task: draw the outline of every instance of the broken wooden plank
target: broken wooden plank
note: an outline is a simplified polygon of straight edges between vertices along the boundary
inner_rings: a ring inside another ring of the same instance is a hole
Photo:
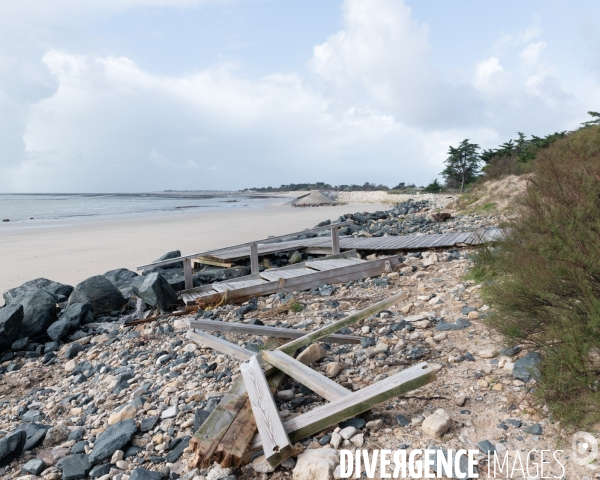
[[[224,268],[231,268],[234,264],[233,262],[229,262],[216,260],[205,256],[202,256],[197,258],[193,258],[192,261],[193,264],[206,265],[216,266]]]
[[[277,338],[287,338],[294,339],[299,338],[310,332],[303,330],[289,329],[278,327],[263,326],[240,323],[196,319],[188,321],[190,328],[212,331],[226,332],[266,336],[271,336]],[[341,344],[360,344],[362,337],[356,336],[338,334],[334,334],[323,337],[322,341],[327,342]]]
[[[292,442],[296,442],[321,431],[342,421],[355,416],[372,408],[377,405],[397,396],[402,395],[436,380],[436,373],[425,363],[421,363],[371,385],[298,416],[284,423],[287,434]],[[261,438],[256,435],[247,454],[247,459],[262,449]],[[285,458],[279,457],[278,461],[282,462]]]
[[[292,378],[327,400],[332,401],[352,393],[350,391],[326,377],[316,372],[312,369],[283,352],[275,350],[263,350],[261,353],[263,359]]]
[[[250,409],[243,379],[240,375],[233,383],[230,389],[223,397],[219,403],[190,441],[194,454],[190,460],[189,464],[192,469],[203,465],[207,468],[212,462],[213,455],[218,454],[219,460],[231,462],[230,451],[245,451],[256,431],[256,426],[251,424],[252,419],[248,420],[247,415],[243,424],[238,422],[240,412]],[[275,389],[285,375],[281,373],[273,375],[270,379],[270,385]],[[244,425],[250,426],[243,445],[236,444],[240,439],[239,433]],[[265,348],[275,348],[279,343],[274,339],[270,338],[265,341]],[[223,439],[223,445],[220,444]]]
[[[302,347],[319,340],[324,337],[334,333],[342,328],[349,326],[359,321],[376,314],[407,298],[406,292],[400,292],[390,297],[376,303],[356,313],[313,331],[300,338],[299,338],[280,347],[277,349],[291,355],[295,351]]]
[[[241,361],[245,361],[257,354],[256,353],[243,347],[239,346],[228,341],[209,334],[204,332],[194,332],[188,331],[186,335],[187,338],[196,342],[204,346],[210,347],[218,352],[231,356]]]
[[[265,375],[256,357],[253,357],[239,366],[251,405],[255,420],[260,436],[264,454],[267,462],[273,466],[277,466],[277,461],[273,462],[272,458],[287,457],[292,454],[292,446],[280,419],[278,410],[272,395]]]

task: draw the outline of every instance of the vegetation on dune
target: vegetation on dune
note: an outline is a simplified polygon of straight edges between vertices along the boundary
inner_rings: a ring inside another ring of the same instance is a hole
[[[491,327],[502,333],[510,343],[521,343],[542,353],[539,384],[535,386],[535,393],[541,402],[548,405],[553,414],[567,424],[585,426],[600,421],[600,126],[593,124],[551,142],[549,146],[537,151],[532,175],[526,193],[519,199],[515,217],[507,224],[506,237],[493,248],[484,249],[477,256],[469,276],[484,283],[482,293],[483,299],[495,308],[487,321]]]

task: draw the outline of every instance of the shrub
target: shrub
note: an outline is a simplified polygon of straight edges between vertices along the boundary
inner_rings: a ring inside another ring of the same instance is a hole
[[[442,187],[439,183],[437,179],[434,179],[434,181],[427,185],[424,189],[425,192],[432,193],[438,193],[442,191]]]
[[[483,299],[494,306],[494,312],[488,320],[489,324],[504,335],[508,342],[518,342],[540,351],[543,359],[540,365],[540,381],[535,392],[541,402],[547,404],[556,417],[571,425],[585,426],[600,420],[600,137],[600,126],[578,130],[538,153],[534,172],[524,195],[519,201],[515,218],[509,222],[506,237],[493,249],[482,250],[476,257],[470,276],[485,282],[482,291]]]

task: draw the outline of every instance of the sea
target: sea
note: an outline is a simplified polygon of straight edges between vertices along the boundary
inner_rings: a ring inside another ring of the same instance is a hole
[[[255,209],[284,203],[290,199],[282,196],[231,192],[157,192],[159,193],[77,194],[0,194],[0,226],[9,225],[45,224],[63,220],[75,221],[94,218],[101,218],[177,214],[198,210],[208,210]]]

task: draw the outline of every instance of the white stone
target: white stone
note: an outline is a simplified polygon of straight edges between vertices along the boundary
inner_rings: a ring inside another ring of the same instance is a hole
[[[334,470],[338,463],[339,459],[339,454],[336,450],[329,448],[322,448],[318,449],[308,449],[298,456],[296,466],[293,471],[293,480],[332,480]]]
[[[222,465],[217,464],[212,467],[206,476],[207,480],[218,480],[227,476],[229,475],[234,471],[230,468],[224,468],[220,466]]]
[[[356,434],[357,430],[356,428],[352,426],[348,426],[343,429],[339,432],[339,434],[344,440],[348,440],[353,436]]]
[[[331,435],[331,438],[330,443],[335,449],[339,449],[340,446],[342,442],[342,437],[337,432],[333,432]]]
[[[327,365],[325,369],[325,373],[327,377],[332,378],[338,375],[341,370],[343,369],[343,365],[341,363],[337,362],[332,362],[328,364]]]
[[[111,464],[116,464],[118,461],[123,460],[124,456],[124,452],[121,450],[116,450],[113,454],[111,458]]]
[[[166,419],[175,417],[177,415],[178,411],[177,405],[168,408],[161,413],[161,419]]]
[[[270,473],[274,471],[274,469],[267,461],[263,454],[252,461],[251,465],[253,470],[258,473]]]
[[[363,326],[361,329],[361,333],[365,335],[370,333],[370,327],[368,326]]]
[[[377,431],[381,428],[383,424],[383,420],[382,419],[378,419],[376,420],[370,421],[366,423],[366,428],[367,428],[372,431]]]
[[[361,433],[353,436],[350,440],[351,443],[358,448],[362,447],[364,443],[364,435],[365,434]]]
[[[457,406],[461,407],[463,406],[465,402],[467,397],[465,393],[461,392],[462,393],[458,393],[454,398],[454,402]]]
[[[129,469],[129,464],[128,462],[123,460],[120,460],[116,462],[116,467],[124,471]]]
[[[327,355],[327,351],[318,343],[313,343],[302,352],[298,355],[297,360],[302,363],[306,365],[319,361]]]
[[[450,428],[452,424],[450,416],[446,411],[442,409],[438,409],[431,415],[426,418],[423,422],[421,427],[424,433],[432,437],[441,438]]]
[[[282,400],[287,401],[291,400],[295,398],[295,395],[293,390],[283,390],[278,392],[277,393],[277,397]]]
[[[489,348],[481,351],[480,351],[478,355],[482,358],[493,358],[495,357],[497,353],[496,352],[493,348]]]

